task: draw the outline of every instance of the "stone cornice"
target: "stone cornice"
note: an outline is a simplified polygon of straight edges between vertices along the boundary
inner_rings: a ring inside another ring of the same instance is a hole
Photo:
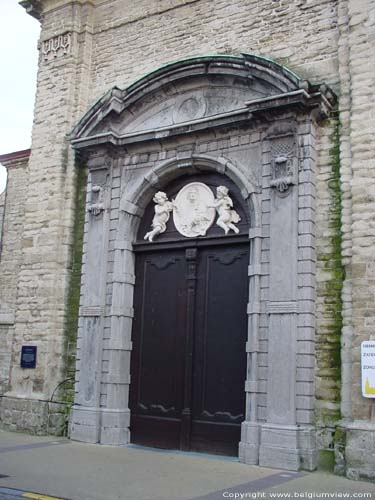
[[[31,153],[31,149],[25,149],[27,150],[23,150],[0,155],[0,163],[8,169],[13,167],[20,166],[20,165],[25,166],[27,163]]]
[[[23,0],[18,3],[23,7],[24,7],[27,13],[36,19],[39,20],[41,19],[42,9],[42,4],[40,0]]]
[[[102,144],[111,144],[114,146],[123,146],[136,143],[169,138],[174,136],[191,134],[216,127],[222,127],[235,126],[243,124],[257,118],[266,113],[280,111],[293,108],[297,110],[306,111],[318,109],[320,116],[327,116],[330,106],[328,102],[320,92],[316,92],[312,94],[308,94],[303,88],[299,90],[255,100],[255,101],[246,102],[246,107],[235,111],[178,124],[167,127],[162,127],[151,130],[120,135],[111,130],[107,132],[95,134],[91,136],[73,139],[71,141],[73,147],[78,150]],[[320,106],[323,98],[326,103],[324,107]]]
[[[88,0],[22,0],[18,3],[23,7],[24,7],[27,13],[38,20],[41,20],[43,14],[49,11],[71,4],[90,4],[94,6],[95,2]]]

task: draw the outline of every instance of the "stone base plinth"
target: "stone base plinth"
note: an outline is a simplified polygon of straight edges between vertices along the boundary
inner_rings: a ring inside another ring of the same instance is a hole
[[[101,408],[90,408],[78,406],[73,406],[71,413],[70,426],[70,439],[90,443],[98,443],[100,438],[100,418]]]
[[[128,444],[130,440],[129,426],[130,422],[130,413],[129,409],[121,410],[83,407],[79,406],[73,406],[71,415],[70,434],[71,439],[84,442],[95,443],[118,446]]]
[[[297,471],[301,469],[310,470],[315,470],[317,463],[317,452],[315,442],[315,433],[314,429],[309,427],[289,426],[285,426],[274,424],[263,424],[261,430],[261,436],[259,454],[259,465],[262,466]]]
[[[257,465],[259,462],[259,447],[260,427],[259,423],[253,422],[248,422],[246,421],[242,423],[241,430],[241,441],[239,444],[239,458],[240,462],[251,465]]]
[[[114,445],[117,446],[127,444],[130,442],[130,434],[129,430],[130,420],[130,410],[118,410],[104,409],[102,413],[100,444]]]
[[[335,443],[335,457],[336,461],[335,470],[338,473],[343,473],[350,479],[375,481],[375,422],[354,421],[349,423],[347,422],[341,424],[338,429],[341,437],[340,442]]]

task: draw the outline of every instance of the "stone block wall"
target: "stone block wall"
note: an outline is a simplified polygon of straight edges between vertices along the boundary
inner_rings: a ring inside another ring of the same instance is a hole
[[[85,55],[90,45],[91,9],[81,5],[64,5],[44,17],[40,43],[40,61],[37,84],[31,156],[29,162],[29,174],[25,199],[25,215],[23,219],[21,262],[18,274],[14,335],[11,348],[13,360],[18,359],[22,344],[31,342],[38,347],[37,369],[26,373],[14,361],[11,372],[10,389],[3,398],[2,407],[12,408],[13,400],[19,398],[44,401],[49,401],[56,389],[66,377],[66,349],[72,349],[66,343],[66,309],[71,272],[73,264],[72,253],[76,199],[77,173],[74,155],[69,146],[67,134],[90,103],[85,80],[89,63]],[[67,33],[72,33],[71,47],[67,39],[61,42],[67,50],[62,49],[55,58],[53,53],[48,47],[48,41],[57,33]]]
[[[362,341],[374,338],[374,260],[375,256],[374,249],[374,207],[375,185],[374,171],[375,161],[375,145],[372,139],[375,129],[374,103],[375,97],[375,74],[373,66],[375,16],[375,6],[373,2],[348,0],[339,4],[338,26],[340,31],[339,55],[340,93],[340,147],[342,210],[342,260],[346,275],[342,294],[343,314],[342,343],[342,390],[341,394],[342,430],[347,429],[346,440],[346,452],[338,455],[337,462],[349,477],[358,478],[375,479],[375,434],[374,400],[362,398],[360,383],[360,346]]]
[[[0,247],[1,249],[2,236],[3,220],[4,216],[5,198],[5,189],[0,195]]]
[[[3,202],[0,218],[2,222],[2,234],[0,250],[0,366],[0,395],[8,389],[11,363],[11,349],[14,331],[14,321],[17,291],[17,280],[22,258],[22,239],[24,215],[24,207],[28,181],[28,158],[31,151],[27,150],[15,154],[1,155],[1,162],[7,169],[7,190],[1,195]],[[18,363],[20,359],[16,358],[13,362]]]
[[[273,59],[313,82],[326,82],[339,96],[338,115],[316,132],[316,253],[317,257],[316,326],[316,382],[308,390],[316,390],[316,421],[319,428],[319,447],[330,450],[334,449],[336,425],[341,416],[344,431],[351,421],[370,422],[370,402],[361,397],[359,354],[360,343],[371,336],[375,322],[374,203],[375,114],[373,109],[375,82],[373,66],[375,7],[371,0],[289,0],[249,2],[245,0],[227,1],[195,0],[129,1],[94,2],[59,0],[42,0],[41,52],[30,162],[17,284],[15,328],[11,335],[14,367],[8,398],[48,398],[66,375],[64,356],[66,333],[66,310],[72,261],[76,174],[75,160],[66,135],[98,97],[115,85],[123,87],[160,66],[175,60],[210,53],[233,53],[250,52]],[[21,343],[31,339],[38,344],[39,368],[26,380],[16,362]],[[9,373],[9,357],[1,358],[0,373]],[[65,37],[57,40],[59,49],[51,50],[57,34]],[[354,442],[355,429],[350,429],[348,443]],[[348,468],[360,476],[361,465]],[[1,290],[7,288],[1,275]]]
[[[265,0],[258,2],[217,0],[213,3],[209,0],[178,0],[146,3],[145,1],[135,3],[130,0],[118,0],[98,5],[96,12],[96,24],[94,29],[93,60],[91,76],[93,98],[98,97],[115,84],[123,88],[142,76],[162,65],[184,58],[206,54],[238,54],[248,52],[271,58],[315,83],[323,81],[337,89],[338,85],[337,62],[337,2],[330,0],[318,0],[309,2],[294,0],[271,2]]]
[[[2,368],[0,375],[0,396],[4,391],[7,386],[9,370],[9,362],[7,362],[9,355],[9,347],[7,342],[3,342],[2,351],[0,355],[0,365]],[[6,195],[5,190],[0,194],[0,257],[1,259],[1,254],[3,235],[2,231],[3,227],[5,204],[5,197]],[[0,338],[3,339],[7,337],[8,329],[8,325],[0,325]]]

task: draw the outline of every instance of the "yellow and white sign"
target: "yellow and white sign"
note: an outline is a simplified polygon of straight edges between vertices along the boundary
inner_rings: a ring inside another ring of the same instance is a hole
[[[361,356],[362,378],[362,395],[367,398],[375,398],[375,341],[364,341],[361,345]]]

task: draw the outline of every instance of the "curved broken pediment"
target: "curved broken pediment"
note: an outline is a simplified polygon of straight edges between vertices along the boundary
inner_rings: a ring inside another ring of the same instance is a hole
[[[124,90],[114,87],[95,104],[75,127],[71,135],[73,146],[77,148],[84,147],[88,140],[95,138],[95,142],[120,144],[128,138],[142,134],[155,133],[154,137],[164,137],[180,127],[196,127],[214,120],[224,121],[228,116],[242,116],[248,120],[251,113],[259,113],[263,110],[297,104],[309,107],[323,107],[333,101],[333,95],[325,86],[324,91],[325,96],[322,100],[322,90],[312,86],[284,67],[268,59],[246,54],[239,56],[211,56],[199,57],[172,63],[153,72],[139,80]]]

